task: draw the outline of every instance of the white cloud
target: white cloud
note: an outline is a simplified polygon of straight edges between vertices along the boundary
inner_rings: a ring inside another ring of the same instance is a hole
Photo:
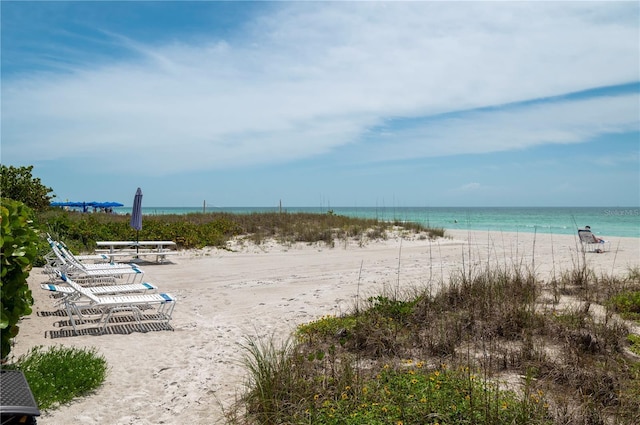
[[[163,173],[247,164],[289,161],[325,153],[368,138],[371,129],[397,117],[419,117],[549,96],[638,80],[638,6],[633,3],[403,3],[281,3],[279,10],[254,22],[242,40],[212,40],[201,44],[146,45],[119,36],[113,37],[140,55],[138,61],[124,60],[94,67],[87,64],[65,75],[40,73],[3,81],[3,157],[29,162],[75,157],[84,161],[98,160],[116,171],[137,168]],[[365,149],[372,160],[506,150],[544,143],[574,143],[602,133],[638,129],[637,94],[472,113],[424,128],[390,129],[391,138],[376,137],[375,147]]]
[[[468,192],[473,192],[478,191],[481,187],[480,183],[476,182],[470,182],[472,183],[465,184],[458,188],[459,191]]]
[[[417,122],[386,134],[380,138],[372,137],[375,147],[369,149],[366,160],[399,160],[414,157],[430,157],[452,155],[495,152],[526,148],[546,144],[563,144],[584,142],[604,134],[638,131],[640,127],[640,107],[638,94],[585,99],[535,103],[530,105],[496,110],[485,110],[460,114],[454,117],[435,120],[426,120]],[[394,143],[386,143],[384,139],[391,139]]]
[[[628,164],[635,164],[639,163],[639,157],[638,150],[634,152],[628,152],[624,154],[616,155],[611,154],[595,157],[589,157],[583,159],[585,163],[592,163],[594,167],[615,167],[624,166]]]

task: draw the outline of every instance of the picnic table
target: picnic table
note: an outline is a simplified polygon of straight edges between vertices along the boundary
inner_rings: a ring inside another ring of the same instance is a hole
[[[9,370],[1,369],[0,374],[0,420],[2,424],[30,424],[32,425],[37,423],[36,417],[41,415],[28,383],[22,371],[16,370]]]
[[[95,243],[97,246],[96,253],[100,253],[109,257],[109,261],[113,262],[115,257],[130,256],[134,256],[138,257],[145,256],[156,256],[156,261],[162,263],[168,255],[174,255],[178,253],[175,249],[176,243],[172,241],[99,241]]]

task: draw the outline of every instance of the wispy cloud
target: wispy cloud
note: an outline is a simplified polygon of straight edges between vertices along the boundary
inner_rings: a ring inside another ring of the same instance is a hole
[[[364,146],[357,157],[373,161],[520,149],[547,143],[578,143],[602,134],[638,130],[638,93],[519,105],[520,102],[638,80],[638,6],[634,3],[386,3],[281,3],[248,25],[241,37],[224,39],[215,34],[196,43],[149,44],[101,29],[131,55],[106,63],[73,65],[70,73],[43,72],[3,81],[3,153],[17,162],[77,158],[87,162],[98,160],[115,171],[141,168],[163,173],[261,163],[283,162],[336,152],[347,146]],[[403,126],[397,118],[422,118]],[[513,107],[478,109],[515,103]]]
[[[480,189],[481,188],[481,184],[477,182],[472,182],[467,184],[466,184],[458,188],[459,191],[468,192],[472,191],[476,191]]]
[[[614,167],[621,166],[629,164],[639,163],[640,157],[637,150],[634,152],[628,152],[623,155],[606,155],[595,157],[585,158],[585,163],[590,162],[596,167]]]
[[[600,97],[588,99],[539,103],[523,106],[516,106],[505,109],[482,111],[472,111],[438,119],[417,120],[396,130],[391,128],[380,136],[376,135],[371,137],[376,146],[369,151],[368,158],[378,160],[397,160],[418,156],[427,157],[479,153],[496,152],[527,148],[547,144],[559,144],[578,143],[591,140],[601,135],[637,131],[640,127],[640,107],[638,93],[626,95]],[[394,143],[386,143],[392,139]]]

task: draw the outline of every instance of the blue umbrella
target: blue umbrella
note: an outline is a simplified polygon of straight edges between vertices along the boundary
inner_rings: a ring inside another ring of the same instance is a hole
[[[113,202],[109,201],[111,202],[92,202],[90,205],[101,208],[121,207],[124,205],[122,204],[117,202]]]
[[[56,207],[81,207],[85,206],[100,207],[104,208],[109,207],[119,207],[123,206],[123,204],[116,202],[70,202],[51,202],[49,206]]]
[[[140,241],[138,237],[139,232],[142,228],[142,206],[141,208],[142,200],[142,192],[140,188],[138,188],[135,194],[133,204],[131,218],[130,222],[130,226],[136,230],[136,243]],[[138,253],[138,245],[136,244],[136,253]]]
[[[50,206],[59,207],[82,207],[84,203],[80,202],[52,202],[51,201]]]

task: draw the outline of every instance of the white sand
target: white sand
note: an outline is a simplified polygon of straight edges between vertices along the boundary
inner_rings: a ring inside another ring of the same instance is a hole
[[[470,264],[474,267],[485,266],[487,262],[535,268],[537,275],[544,280],[572,268],[582,260],[576,237],[545,234],[530,234],[448,231],[449,238],[434,241],[394,238],[380,242],[370,242],[361,247],[357,242],[337,243],[332,249],[323,245],[297,245],[286,247],[275,244],[235,246],[235,252],[209,248],[197,251],[183,251],[165,264],[144,263],[145,279],[179,298],[171,324],[174,330],[122,335],[79,336],[47,338],[48,332],[60,330],[53,325],[66,317],[42,316],[43,312],[54,311],[53,300],[38,285],[47,279],[38,269],[32,271],[29,280],[35,298],[34,313],[23,321],[12,354],[19,355],[38,345],[58,345],[94,348],[108,360],[109,370],[105,384],[93,394],[41,415],[38,424],[207,424],[222,423],[222,408],[228,406],[242,389],[246,374],[240,363],[242,352],[239,346],[249,336],[285,338],[296,326],[330,314],[335,316],[352,310],[358,293],[361,299],[373,295],[418,287],[438,287],[440,282],[447,280],[450,273]],[[586,254],[587,265],[600,274],[625,274],[629,268],[640,266],[640,239],[611,237],[611,252]]]

